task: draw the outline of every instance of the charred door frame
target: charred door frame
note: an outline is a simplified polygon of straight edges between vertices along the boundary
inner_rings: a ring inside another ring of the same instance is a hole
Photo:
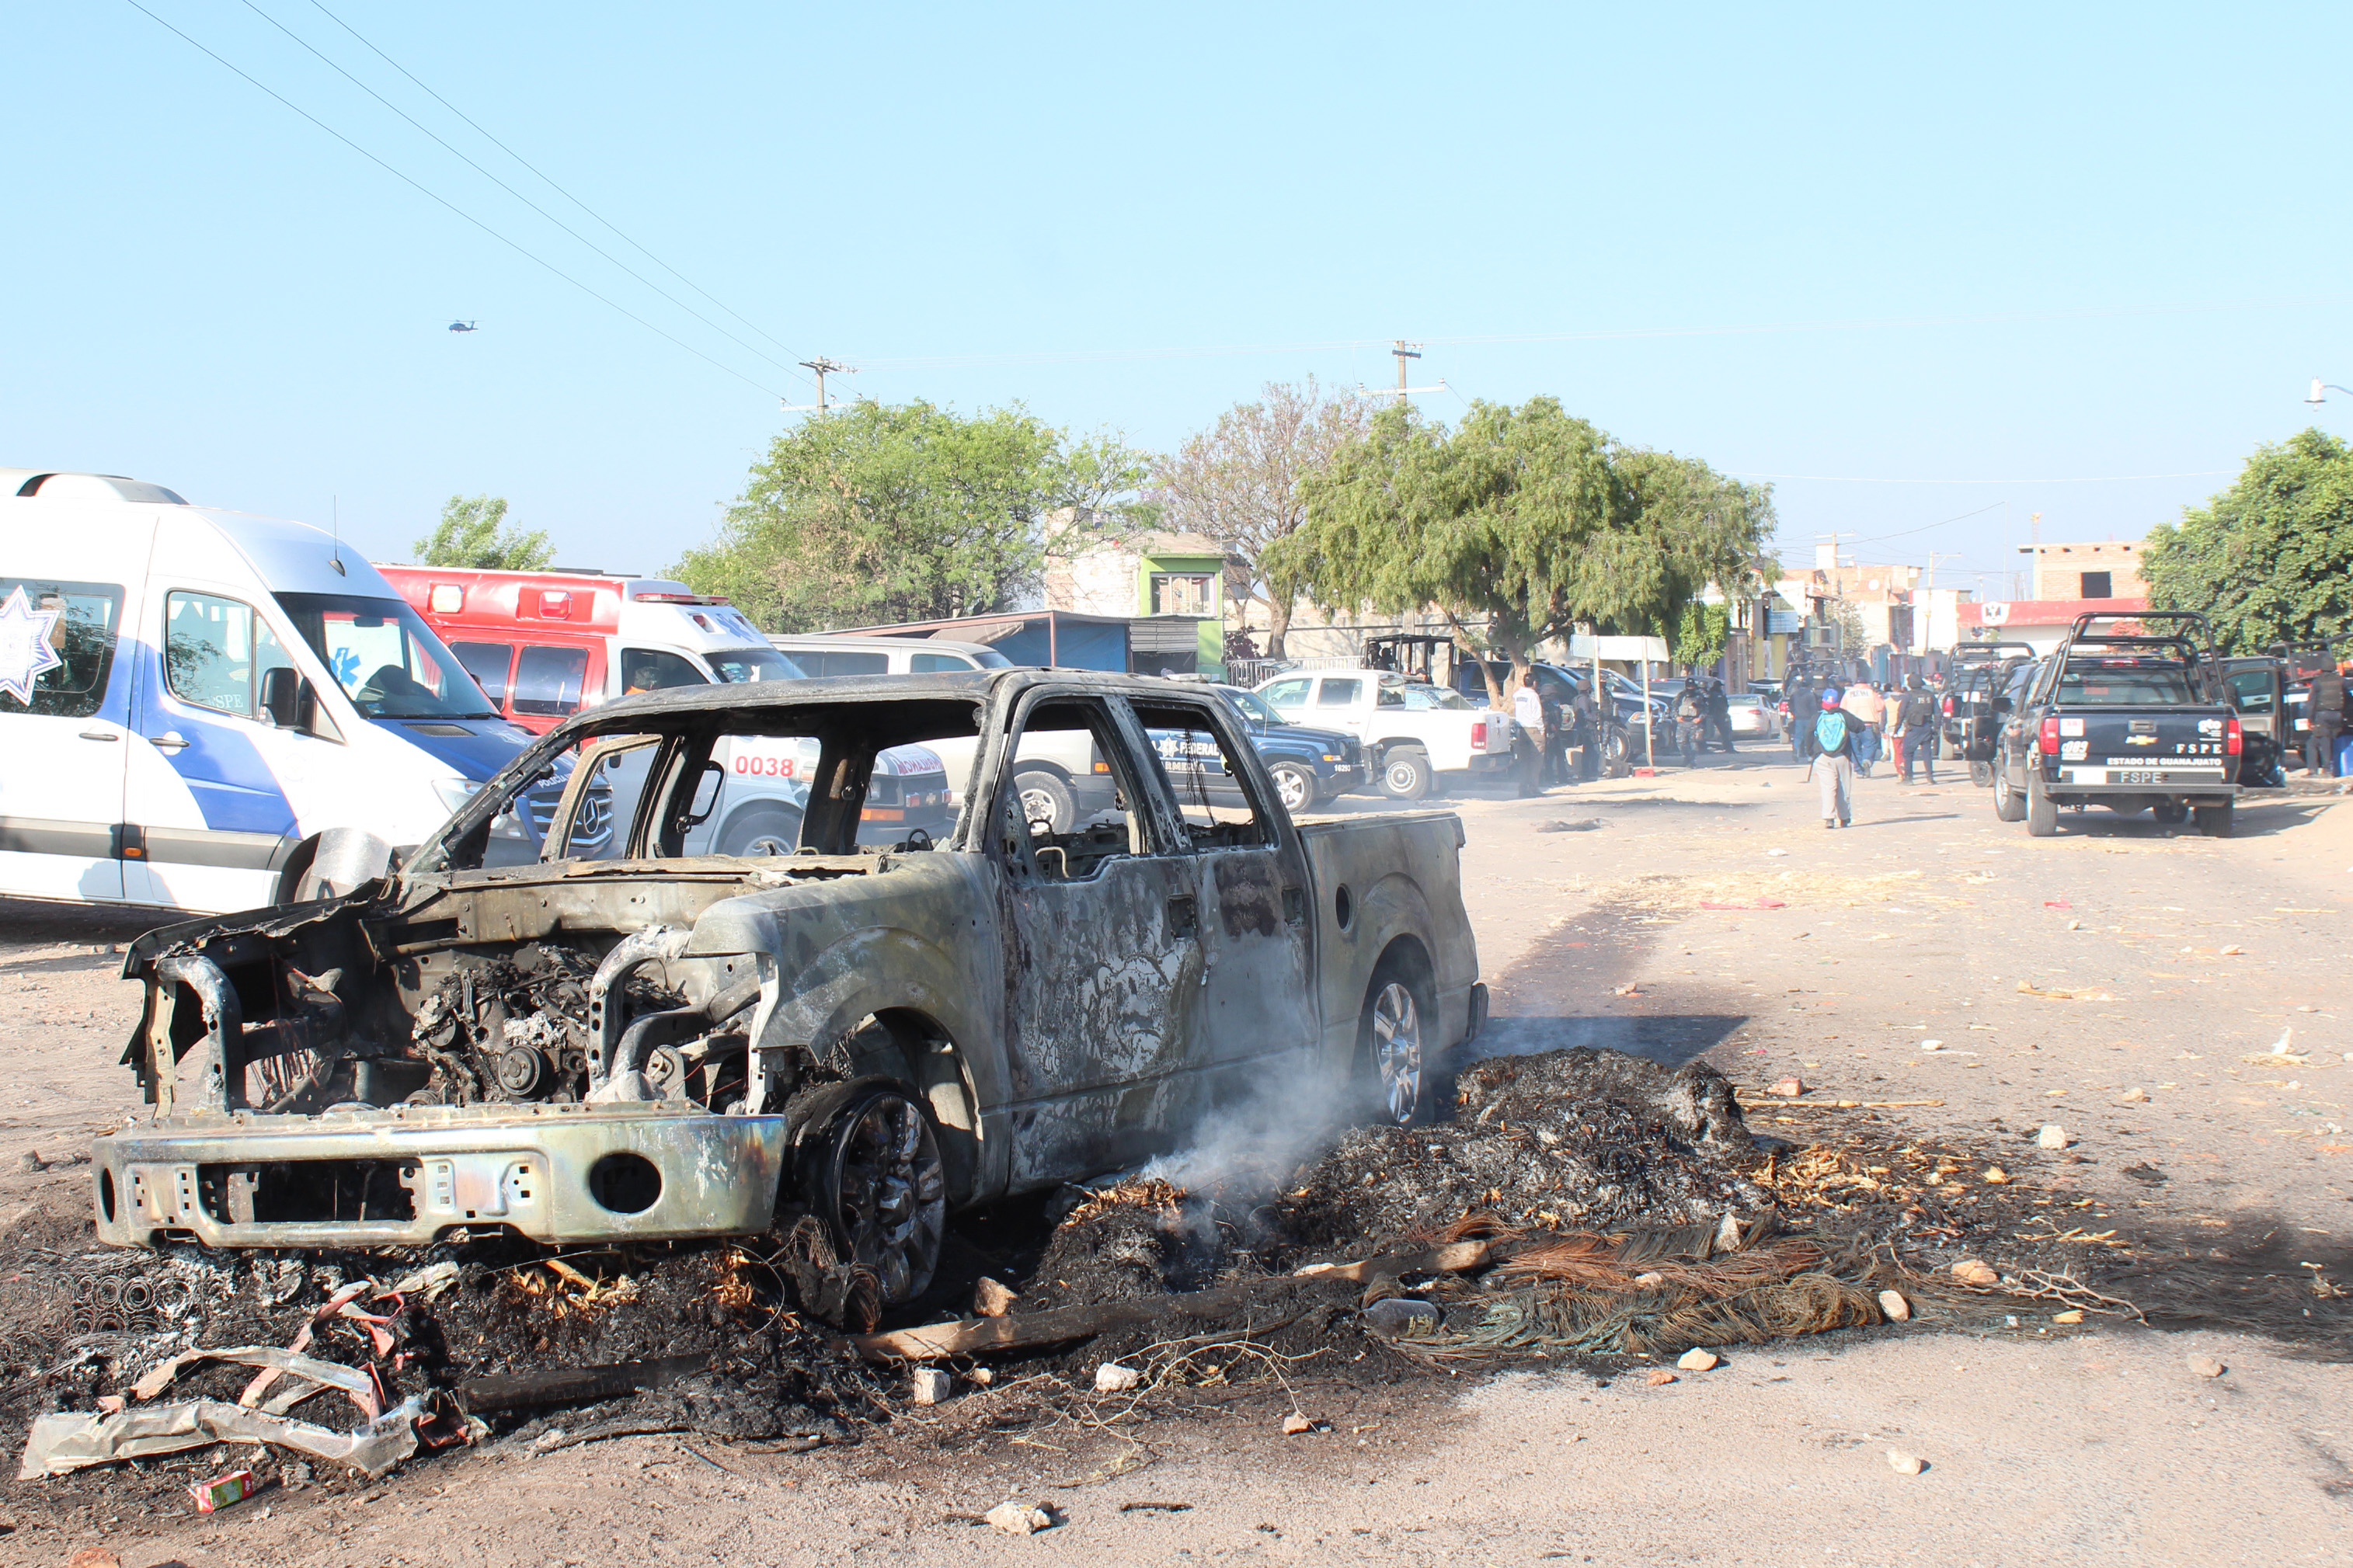
[[[1006,963],[1003,1028],[1011,1138],[1009,1190],[1016,1192],[1115,1167],[1171,1147],[1197,1109],[1205,1059],[1197,1023],[1206,952],[1200,937],[1201,864],[1154,780],[1136,776],[1136,759],[1147,749],[1142,730],[1123,697],[1077,686],[1047,685],[1024,690],[1005,720],[985,813],[967,824],[967,832],[988,831],[982,849],[995,877]],[[1020,736],[1040,707],[1065,703],[1092,711],[1103,724],[1096,742],[1127,798],[1142,839],[1079,880],[1043,875],[1026,838],[1010,847],[1002,825],[1015,804],[1015,759]]]
[[[1296,1052],[1311,1059],[1320,1045],[1310,889],[1304,849],[1286,815],[1272,804],[1252,763],[1253,751],[1226,704],[1179,690],[1150,706],[1182,710],[1219,740],[1232,786],[1269,833],[1269,841],[1256,846],[1198,848],[1184,831],[1181,798],[1155,746],[1142,749],[1187,851],[1203,864],[1201,923],[1206,952],[1199,1016],[1205,1034],[1200,1059],[1223,1065],[1256,1062]],[[1221,1095],[1249,1089],[1247,1081],[1219,1085]],[[1138,715],[1137,725],[1147,732],[1151,727]]]

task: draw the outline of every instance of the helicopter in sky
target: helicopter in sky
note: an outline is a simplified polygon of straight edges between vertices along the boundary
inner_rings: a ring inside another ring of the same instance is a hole
[[[449,323],[448,329],[450,332],[471,332],[479,330],[475,321],[454,321]]]

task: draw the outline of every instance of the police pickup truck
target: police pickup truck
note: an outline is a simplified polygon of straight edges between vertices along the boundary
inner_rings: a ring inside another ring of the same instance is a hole
[[[2000,727],[2000,704],[2013,671],[2036,657],[2036,649],[2025,642],[1997,641],[1968,645],[1956,649],[1939,701],[1939,730],[1946,760],[1967,760],[1973,784],[1983,786],[1992,784],[1992,763]]]
[[[2060,806],[2104,805],[2128,816],[2151,806],[2158,822],[2179,823],[2193,814],[2200,832],[2218,838],[2231,834],[2244,736],[2211,647],[2209,623],[2195,612],[2149,611],[2127,615],[2087,614],[2076,618],[2064,643],[2040,668],[2003,721],[1994,763],[1994,805],[1999,820],[2026,820],[2032,837],[2055,835]]]

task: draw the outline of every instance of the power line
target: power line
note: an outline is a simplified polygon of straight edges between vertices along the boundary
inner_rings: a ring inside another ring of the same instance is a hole
[[[253,0],[241,0],[246,6],[340,75],[470,167],[589,249],[721,335],[776,368],[798,377],[786,362],[778,360],[721,326],[622,262],[512,187],[418,121],[265,11]],[[330,19],[340,21],[329,12]]]
[[[1847,542],[1854,544],[1873,543],[1906,537],[1991,511],[2004,505],[2001,500],[1969,511],[1926,524],[1884,535],[1856,539]],[[1833,535],[1834,540],[1843,535]]]
[[[2175,305],[2103,307],[1961,316],[1926,316],[1683,327],[1613,329],[1428,337],[1424,345],[1469,346],[1768,334],[1791,332],[2015,324],[2061,321],[2212,313],[2248,310],[2306,309],[2346,304],[2353,296],[2334,295],[2299,300],[2240,300]],[[1389,346],[1391,340],[1361,339],[1266,343],[1119,349],[1090,349],[902,357],[861,356],[860,363],[871,369],[949,369],[1014,365],[1100,363],[1113,361],[1341,352]]]
[[[414,75],[317,0],[310,0],[314,7],[499,149],[620,239],[754,333],[788,353],[790,348],[699,285],[589,206]]]
[[[576,279],[456,205],[281,95],[135,0],[125,2],[246,81],[412,188],[574,287],[727,374],[773,397],[781,395],[678,338]]]
[[[2021,479],[1926,479],[1779,474],[1729,470],[1738,478],[1816,482],[1952,485],[2003,485],[2025,487],[2061,484],[2125,482],[2226,476],[2237,470],[2214,470],[2139,475]]]

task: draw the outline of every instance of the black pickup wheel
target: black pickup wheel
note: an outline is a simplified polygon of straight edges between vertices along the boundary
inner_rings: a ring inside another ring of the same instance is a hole
[[[2027,770],[2026,811],[2029,836],[2040,837],[2055,836],[2058,830],[2058,804],[2049,794],[2042,780],[2040,767],[2030,766]]]
[[[1995,815],[2001,822],[2017,822],[2026,816],[2025,803],[2010,784],[2006,758],[1998,754],[1992,764],[1993,773],[1992,786]]]
[[[2212,837],[2232,837],[2234,826],[2234,802],[2225,801],[2215,805],[2195,806],[2194,813],[2196,826],[2201,835]]]

